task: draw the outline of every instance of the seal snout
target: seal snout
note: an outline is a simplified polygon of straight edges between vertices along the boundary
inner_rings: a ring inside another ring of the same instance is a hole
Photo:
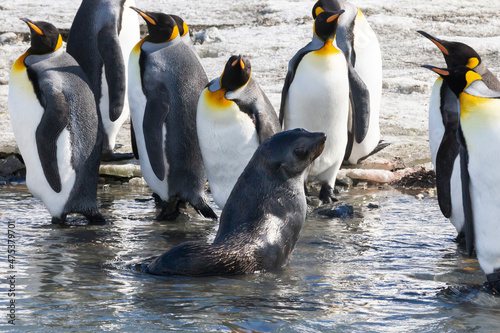
[[[311,161],[315,160],[316,158],[320,156],[324,149],[326,144],[327,136],[325,133],[319,132],[318,133],[314,133],[316,138],[314,144],[312,145],[312,149],[314,152]]]

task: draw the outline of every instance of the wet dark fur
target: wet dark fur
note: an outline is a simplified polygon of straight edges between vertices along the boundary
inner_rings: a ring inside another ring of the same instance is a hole
[[[212,244],[188,242],[175,247],[158,258],[145,269],[148,273],[158,275],[189,275],[196,276],[242,274],[279,268],[288,263],[305,219],[307,207],[303,184],[305,168],[322,152],[326,138],[323,133],[312,133],[298,129],[276,134],[261,144],[238,180],[223,210],[217,235]]]

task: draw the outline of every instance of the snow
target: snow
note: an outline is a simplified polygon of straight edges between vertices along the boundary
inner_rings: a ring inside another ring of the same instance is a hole
[[[475,0],[471,1],[447,0],[434,1],[386,0],[360,0],[352,2],[361,8],[373,28],[378,35],[382,50],[384,80],[380,123],[383,140],[393,143],[377,155],[366,160],[366,165],[402,161],[402,165],[411,166],[430,161],[427,133],[427,110],[432,85],[437,75],[420,67],[425,63],[444,67],[444,60],[440,52],[430,41],[418,34],[416,30],[423,30],[439,38],[464,42],[476,49],[489,69],[496,75],[500,74],[500,18],[500,1]],[[267,94],[275,108],[279,112],[280,96],[289,60],[297,50],[309,42],[312,35],[311,9],[315,1],[295,0],[266,1],[262,0],[233,1],[225,0],[216,1],[200,0],[136,0],[136,6],[144,10],[172,13],[183,17],[195,34],[207,28],[218,27],[223,42],[195,46],[210,79],[220,75],[226,61],[233,54],[245,54],[252,62],[253,76]],[[0,45],[0,151],[12,151],[15,146],[7,110],[8,74],[12,63],[28,48],[28,44],[22,40],[29,30],[19,17],[50,21],[61,29],[69,29],[80,2],[72,0],[43,1],[21,0],[3,0],[0,6],[0,33],[13,32],[21,36],[18,40]],[[120,133],[118,142],[125,144],[123,151],[130,151],[129,134],[127,126]]]

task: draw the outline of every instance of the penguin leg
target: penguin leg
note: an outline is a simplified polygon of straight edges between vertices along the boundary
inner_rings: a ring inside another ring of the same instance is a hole
[[[326,182],[323,182],[321,188],[319,195],[319,199],[325,204],[336,202],[338,201],[334,194],[334,190],[332,186]]]
[[[52,217],[52,222],[51,220],[52,224],[54,224],[63,225],[66,221],[66,216],[68,215],[64,214],[63,214],[59,217]]]
[[[176,220],[179,215],[180,215],[179,202],[178,198],[173,199],[175,200],[167,201],[162,201],[162,209],[160,213],[155,217],[155,220],[170,221]]]

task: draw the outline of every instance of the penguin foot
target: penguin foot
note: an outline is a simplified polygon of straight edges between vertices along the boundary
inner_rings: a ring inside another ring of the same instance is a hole
[[[62,215],[61,217],[52,217],[52,221],[51,219],[52,224],[54,224],[63,225],[66,221],[66,215]]]
[[[336,202],[339,200],[334,196],[334,190],[330,185],[325,183],[325,184],[322,185],[319,195],[319,199],[325,204]]]
[[[206,218],[217,219],[218,217],[217,215],[208,204],[204,201],[202,201],[202,203],[195,206],[193,206],[198,212]]]
[[[358,160],[356,164],[357,164],[365,160],[369,157],[373,155],[382,150],[391,144],[391,143],[384,142],[383,140],[380,140],[378,144],[368,155],[363,157]]]
[[[134,155],[131,153],[103,153],[101,156],[101,161],[106,162],[120,161],[132,159],[134,158]]]
[[[97,212],[97,213],[88,214],[84,214],[84,216],[88,219],[89,223],[89,225],[104,225],[107,223],[105,219],[101,214]]]
[[[162,209],[160,213],[155,217],[155,220],[164,221],[171,221],[176,220],[180,213],[179,206],[178,202],[179,203],[178,199],[176,199],[168,202],[163,200],[162,205]]]

